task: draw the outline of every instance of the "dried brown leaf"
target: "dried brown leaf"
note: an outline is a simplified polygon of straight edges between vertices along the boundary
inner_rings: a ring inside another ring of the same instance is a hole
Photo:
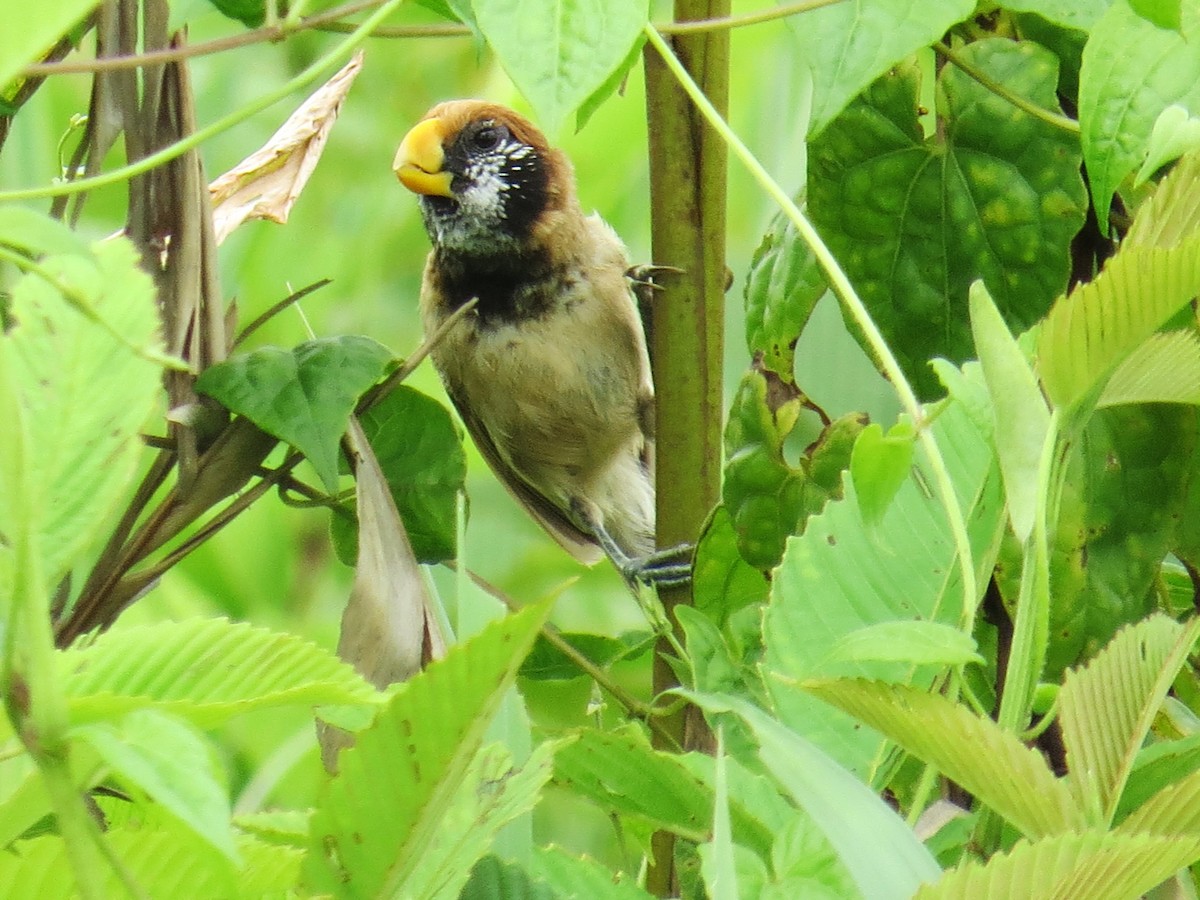
[[[342,102],[362,66],[362,54],[360,50],[341,70],[298,108],[263,147],[211,183],[209,187],[213,205],[213,216],[217,242],[221,243],[231,232],[248,219],[259,218],[284,223],[319,159]]]

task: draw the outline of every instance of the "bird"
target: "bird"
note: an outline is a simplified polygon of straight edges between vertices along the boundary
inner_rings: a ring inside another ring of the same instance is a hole
[[[424,226],[432,244],[423,273],[419,304],[426,336],[446,329],[430,353],[448,396],[487,464],[516,500],[569,553],[588,566],[607,556],[629,583],[677,584],[690,579],[689,546],[655,551],[654,394],[646,337],[632,289],[652,279],[657,267],[631,267],[624,244],[599,214],[585,215],[579,203],[572,164],[527,118],[500,104],[466,98],[436,104],[401,140],[392,168],[401,183],[417,195]],[[475,304],[466,314],[454,315],[470,302]]]

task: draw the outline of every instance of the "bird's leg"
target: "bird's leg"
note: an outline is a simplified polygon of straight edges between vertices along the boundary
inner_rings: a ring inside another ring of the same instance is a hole
[[[656,587],[670,587],[690,583],[692,576],[691,556],[695,545],[682,544],[639,557],[630,556],[615,541],[602,525],[594,524],[592,529],[601,546],[623,577],[630,581],[637,581]]]

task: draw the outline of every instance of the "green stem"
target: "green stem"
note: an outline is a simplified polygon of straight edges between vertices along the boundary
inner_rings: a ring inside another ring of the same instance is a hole
[[[1017,604],[1012,643],[997,723],[1007,730],[1019,733],[1025,728],[1031,711],[1034,692],[1045,662],[1049,627],[1049,510],[1053,490],[1057,487],[1059,467],[1056,463],[1059,445],[1059,413],[1054,409],[1043,445],[1039,464],[1034,525],[1023,551],[1022,575]]]
[[[94,177],[81,179],[55,185],[4,192],[0,192],[0,202],[36,199],[80,193],[123,181],[146,172],[169,161],[198,146],[205,141],[239,124],[273,105],[293,92],[305,87],[334,65],[340,62],[369,37],[371,30],[400,4],[403,0],[388,0],[360,24],[349,37],[284,84],[260,98],[174,143],[133,163]]]
[[[959,53],[943,42],[933,43],[933,49],[986,89],[1031,116],[1054,127],[1076,135],[1080,134],[1080,126],[1077,121],[1043,108],[1010,90],[1005,86],[965,60]]]
[[[707,99],[658,33],[647,25],[645,32],[648,41],[658,52],[696,105],[771,199],[777,203],[814,254],[832,289],[865,337],[881,369],[897,391],[902,405],[918,430],[918,439],[928,458],[938,495],[948,520],[957,555],[962,584],[965,629],[969,631],[973,623],[977,596],[976,577],[964,516],[946,464],[935,439],[926,425],[924,413],[914,391],[875,323],[834,256],[796,204],[770,175]]]

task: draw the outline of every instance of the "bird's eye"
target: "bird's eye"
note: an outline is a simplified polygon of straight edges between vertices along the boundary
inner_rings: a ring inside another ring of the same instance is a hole
[[[481,151],[491,151],[496,149],[506,137],[506,130],[501,126],[487,125],[476,131],[470,139],[474,148]]]

